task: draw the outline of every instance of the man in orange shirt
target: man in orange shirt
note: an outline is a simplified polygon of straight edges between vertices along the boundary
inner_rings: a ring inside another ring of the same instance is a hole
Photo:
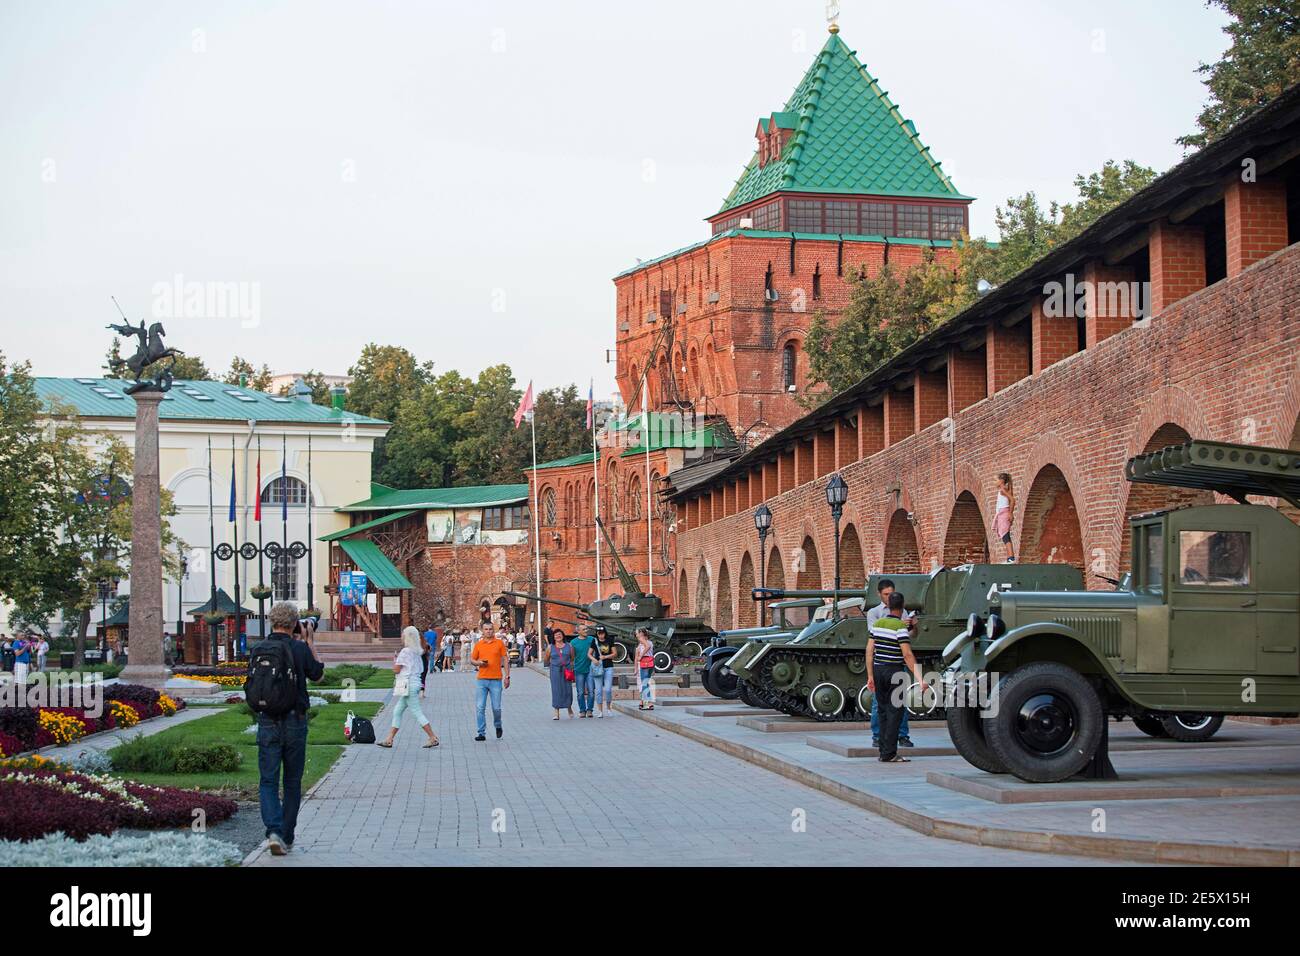
[[[502,737],[502,689],[510,686],[508,646],[495,634],[495,627],[490,623],[483,623],[479,640],[474,643],[470,661],[477,670],[476,698],[477,732],[475,741],[485,741],[486,725],[485,713],[487,698],[491,696],[495,730],[498,739]]]

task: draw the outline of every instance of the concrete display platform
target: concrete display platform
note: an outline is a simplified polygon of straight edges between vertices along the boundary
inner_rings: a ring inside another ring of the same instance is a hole
[[[878,758],[879,754],[878,748],[870,745],[839,739],[810,736],[804,739],[808,746],[828,751],[849,759]],[[899,752],[906,757],[954,756],[958,753],[952,746],[936,746],[918,745],[911,748],[900,748]]]
[[[616,705],[635,717],[837,797],[925,835],[960,843],[1129,862],[1215,865],[1300,866],[1300,727],[1231,723],[1208,743],[1188,744],[1146,737],[1129,722],[1112,722],[1110,733],[1112,761],[1121,779],[1107,782],[1075,781],[1054,785],[1035,785],[975,770],[959,756],[935,754],[901,764],[883,764],[867,758],[869,736],[838,730],[843,726],[802,720],[764,721],[760,718],[714,719],[695,716],[684,708],[643,712]],[[943,723],[916,723],[910,733],[917,746],[904,754],[910,757],[952,747]],[[946,783],[954,779],[969,781],[980,796],[932,781],[935,774]],[[775,733],[746,726],[758,722],[790,726]]]

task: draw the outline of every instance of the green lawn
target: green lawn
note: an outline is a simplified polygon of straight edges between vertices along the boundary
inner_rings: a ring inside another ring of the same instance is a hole
[[[349,677],[356,681],[356,689],[391,689],[394,684],[395,674],[389,666],[381,668],[369,665],[344,664],[328,666],[321,685],[309,684],[309,691],[323,690],[328,691],[335,691],[343,689],[342,678]]]
[[[240,792],[245,795],[255,795],[258,784],[256,735],[242,732],[252,723],[242,705],[231,705],[214,714],[168,729],[155,736],[156,740],[178,745],[201,745],[221,742],[235,745],[242,757],[240,770],[225,773],[171,774],[123,772],[116,775],[147,784]],[[322,705],[309,726],[307,756],[303,780],[304,791],[320,779],[340,755],[346,742],[343,732],[343,723],[349,710],[360,716],[373,718],[383,706],[378,702],[356,702]]]

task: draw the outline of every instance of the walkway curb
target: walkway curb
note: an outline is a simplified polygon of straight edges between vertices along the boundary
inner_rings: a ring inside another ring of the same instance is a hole
[[[1049,831],[976,826],[921,813],[867,792],[846,785],[824,775],[746,745],[721,739],[648,712],[615,703],[615,707],[625,713],[820,791],[926,835],[975,845],[1151,864],[1288,867],[1300,865],[1300,851],[1272,847],[1141,840],[1098,835],[1066,834]]]

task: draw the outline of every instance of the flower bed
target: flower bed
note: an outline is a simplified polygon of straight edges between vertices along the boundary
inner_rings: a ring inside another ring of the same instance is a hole
[[[53,761],[33,765],[33,757],[20,761],[0,761],[0,805],[6,808],[0,819],[0,840],[28,841],[59,832],[78,842],[96,834],[109,834],[122,827],[141,829],[160,829],[189,826],[197,809],[209,823],[225,820],[236,812],[236,802],[191,790],[145,785],[102,775],[77,772]]]
[[[103,711],[99,716],[91,716],[84,709],[68,707],[12,708],[0,710],[0,759],[53,745],[66,746],[91,734],[117,728],[134,726],[144,719],[175,714],[185,704],[145,686],[128,684],[114,684],[106,687]]]
[[[0,841],[0,868],[17,867],[161,867],[230,866],[238,864],[243,854],[237,845],[207,835],[178,832],[160,832],[142,835],[92,836],[79,843],[61,834],[52,834],[28,842]]]
[[[239,662],[227,662],[216,666],[196,665],[173,668],[174,676],[192,680],[202,681],[228,687],[242,687],[246,677],[247,664]]]

